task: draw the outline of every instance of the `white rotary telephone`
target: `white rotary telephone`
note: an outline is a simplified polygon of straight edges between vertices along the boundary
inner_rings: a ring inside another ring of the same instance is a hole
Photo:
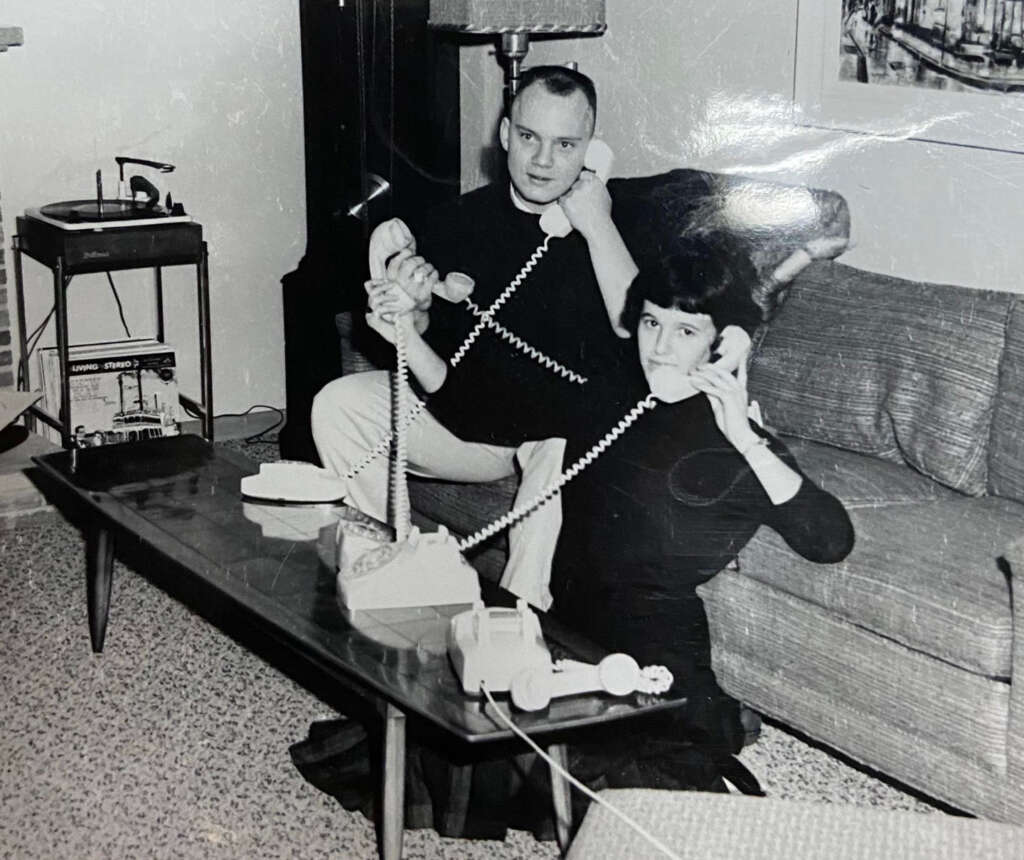
[[[636,692],[656,694],[666,692],[674,679],[667,668],[655,665],[641,669],[633,658],[623,653],[609,654],[596,665],[565,659],[553,662],[544,641],[540,624],[536,615],[521,598],[514,609],[497,607],[487,608],[481,603],[451,618],[448,633],[448,652],[465,694],[480,695],[485,687],[488,692],[509,692],[514,705],[521,710],[534,711],[543,709],[554,698],[592,692],[604,692],[616,697]]]

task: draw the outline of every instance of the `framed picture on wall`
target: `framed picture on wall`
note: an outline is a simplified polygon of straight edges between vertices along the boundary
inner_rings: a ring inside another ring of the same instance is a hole
[[[891,139],[911,138],[1024,153],[1024,0],[799,0],[794,116],[798,124],[854,131]]]

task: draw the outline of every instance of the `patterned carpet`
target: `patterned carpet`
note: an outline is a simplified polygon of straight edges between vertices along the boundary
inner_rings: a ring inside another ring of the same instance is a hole
[[[0,519],[0,722],[0,858],[255,858],[376,857],[372,825],[307,784],[291,764],[287,746],[305,737],[310,722],[336,715],[321,701],[117,561],[105,653],[91,654],[86,619],[83,542],[80,532],[56,512]],[[769,724],[758,742],[741,755],[771,796],[929,812],[935,807]],[[526,833],[513,832],[503,843],[445,839],[425,829],[406,834],[406,858],[556,858],[555,843],[539,843]],[[274,444],[225,443],[259,461],[277,458]]]

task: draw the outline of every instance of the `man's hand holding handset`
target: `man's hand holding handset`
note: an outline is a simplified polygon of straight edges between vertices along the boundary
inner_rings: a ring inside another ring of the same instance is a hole
[[[600,241],[612,230],[619,233],[611,218],[612,201],[604,181],[592,170],[584,169],[567,192],[558,201],[572,228],[580,233],[589,244]]]

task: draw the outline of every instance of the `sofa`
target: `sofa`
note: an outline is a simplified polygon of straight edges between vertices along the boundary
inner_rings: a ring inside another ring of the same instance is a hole
[[[816,238],[848,236],[849,214],[842,197],[830,192],[697,171],[681,170],[611,183],[617,215],[650,224],[630,241],[637,257],[656,252],[668,234],[725,230],[754,262],[761,281],[754,295],[766,320],[754,337],[748,386],[769,427],[786,441],[807,474],[846,504],[856,529],[856,547],[839,565],[814,565],[799,558],[769,529],[761,529],[734,564],[700,588],[711,628],[713,667],[723,689],[760,712],[936,799],[975,815],[1024,824],[1024,689],[1013,684],[1015,664],[1024,672],[1024,642],[1015,642],[1012,571],[1024,571],[1024,315],[1024,299],[1011,294],[901,280],[824,259],[801,268],[800,249]],[[508,509],[516,485],[511,481],[462,487],[433,481],[410,481],[414,517],[422,526],[440,523],[466,535]],[[368,367],[360,351],[360,327],[343,314],[338,319],[345,373]],[[499,577],[506,549],[500,534],[470,558],[484,576]]]
[[[712,629],[713,668],[724,689],[763,713],[961,810],[998,820],[1024,823],[1024,688],[1024,646],[1013,630],[1024,630],[1024,606],[1012,599],[1013,572],[1024,573],[1020,539],[1024,534],[1024,298],[1010,294],[899,280],[832,262],[814,264],[798,275],[780,312],[757,336],[748,385],[771,427],[783,435],[806,473],[845,503],[857,537],[853,552],[839,565],[812,565],[793,555],[774,534],[763,529],[739,556],[739,571],[725,570],[699,589]]]

